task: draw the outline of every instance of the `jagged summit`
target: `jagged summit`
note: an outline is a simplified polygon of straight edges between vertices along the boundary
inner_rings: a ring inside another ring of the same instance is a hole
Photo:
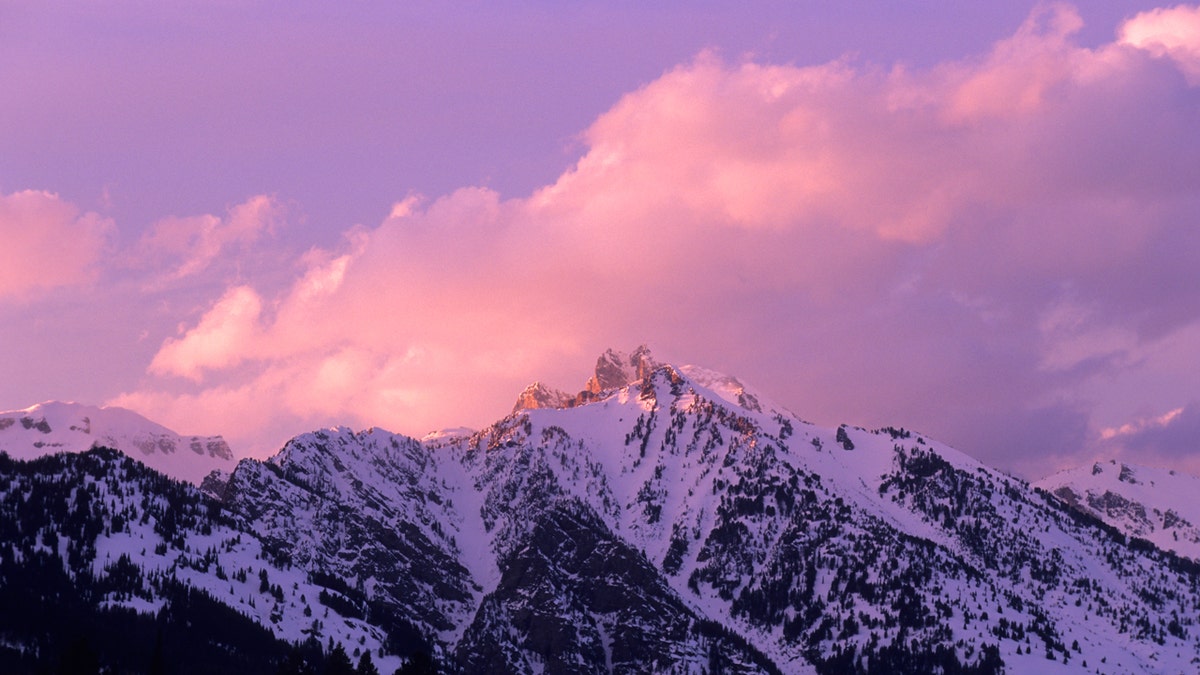
[[[586,382],[583,390],[574,395],[549,387],[538,381],[533,382],[518,396],[513,411],[553,408],[567,408],[595,399],[606,393],[622,388],[644,379],[663,364],[654,359],[647,345],[642,345],[630,353],[607,349],[597,360],[593,374]]]
[[[599,399],[608,394],[645,380],[654,372],[665,367],[716,394],[719,398],[752,412],[792,416],[785,408],[777,405],[733,376],[695,365],[674,366],[657,360],[647,345],[641,345],[631,352],[624,352],[608,349],[597,359],[593,374],[586,382],[583,390],[574,396],[536,381],[531,384],[518,396],[512,412],[524,410],[568,408]]]
[[[222,437],[183,436],[128,409],[117,407],[102,407],[62,401],[48,401],[20,410],[0,412],[0,450],[17,459],[30,459],[58,452],[83,452],[95,446],[111,447],[169,476],[195,483],[214,470],[231,470],[236,462],[229,446]]]
[[[534,382],[520,393],[512,411],[528,410],[546,408],[562,408],[573,404],[575,397],[559,390],[548,387],[540,382]]]
[[[642,380],[661,365],[651,354],[650,350],[646,345],[642,345],[630,353],[619,352],[609,349],[597,359],[594,374],[586,383],[585,390],[593,395],[624,387],[634,382]]]

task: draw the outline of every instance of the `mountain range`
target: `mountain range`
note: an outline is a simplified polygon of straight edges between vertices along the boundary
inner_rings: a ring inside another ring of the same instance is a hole
[[[799,673],[1196,672],[1200,665],[1200,575],[1187,477],[1106,462],[1030,485],[909,429],[811,425],[734,378],[698,367],[665,365],[641,347],[631,353],[605,352],[582,391],[568,394],[536,383],[520,394],[512,414],[479,431],[457,430],[415,439],[376,429],[330,428],[296,436],[268,461],[248,459],[208,475],[198,487],[166,478],[125,447],[0,462],[0,607],[39,607],[35,619],[0,611],[0,671],[39,672],[83,656],[116,669],[167,672],[319,672],[358,661],[357,672],[556,673]],[[24,411],[10,427],[37,431],[38,415]],[[55,617],[80,617],[56,629]],[[163,653],[202,655],[163,660]]]

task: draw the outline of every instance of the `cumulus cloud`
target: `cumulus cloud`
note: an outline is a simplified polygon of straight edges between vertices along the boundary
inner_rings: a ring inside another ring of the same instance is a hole
[[[1157,56],[1165,56],[1175,60],[1193,85],[1200,84],[1200,7],[1180,5],[1172,8],[1161,8],[1138,14],[1123,25],[1120,32],[1120,42],[1148,51]]]
[[[27,190],[0,196],[0,236],[4,237],[0,250],[0,298],[26,296],[29,292],[85,283],[93,280],[98,272],[98,264],[109,247],[115,228],[111,221],[91,212],[83,213],[74,205],[49,192]]]
[[[166,410],[169,401],[252,410],[274,401],[277,413],[308,421],[333,419],[418,433],[434,426],[487,423],[506,411],[523,384],[537,377],[567,388],[581,384],[589,361],[604,347],[650,342],[666,354],[738,373],[806,416],[820,421],[915,426],[1011,469],[1039,458],[1080,456],[1094,435],[1086,412],[1097,376],[1131,363],[1138,346],[1173,334],[1197,318],[1200,253],[1194,234],[1200,137],[1194,125],[1200,99],[1177,56],[1165,60],[1130,37],[1147,17],[1134,17],[1115,42],[1089,50],[1072,40],[1082,21],[1074,8],[1058,5],[1037,10],[1016,33],[979,57],[919,70],[842,61],[806,67],[725,61],[706,53],[624,97],[585,131],[586,152],[576,165],[527,198],[505,200],[487,188],[465,188],[432,201],[405,200],[378,227],[354,229],[340,248],[310,251],[291,289],[266,297],[247,287],[232,288],[193,326],[162,344],[151,371],[205,380],[183,400],[150,391],[133,394]]]

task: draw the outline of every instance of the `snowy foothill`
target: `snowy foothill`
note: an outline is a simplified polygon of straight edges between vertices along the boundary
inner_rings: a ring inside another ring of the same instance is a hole
[[[97,446],[114,448],[168,476],[196,484],[214,470],[232,470],[236,460],[229,446],[221,436],[187,436],[179,434],[128,409],[113,406],[102,407],[69,402],[49,401],[20,410],[0,412],[0,449],[14,459],[30,459],[58,452],[82,452]]]

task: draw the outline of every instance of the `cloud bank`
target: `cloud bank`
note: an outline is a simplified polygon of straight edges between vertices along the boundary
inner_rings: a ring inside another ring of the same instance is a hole
[[[624,97],[584,132],[585,155],[553,183],[524,198],[506,200],[487,188],[466,188],[432,200],[406,199],[378,226],[350,230],[339,247],[308,251],[290,287],[279,291],[231,283],[201,316],[164,342],[149,367],[150,381],[116,401],[168,422],[203,413],[225,422],[224,432],[268,452],[261,422],[377,424],[413,434],[444,425],[488,423],[503,414],[524,384],[536,377],[565,388],[581,385],[589,361],[603,348],[649,342],[667,357],[699,362],[739,374],[809,419],[918,427],[993,463],[1035,476],[1100,449],[1100,429],[1132,420],[1139,405],[1171,410],[1190,399],[1177,383],[1155,389],[1148,374],[1140,394],[1113,386],[1121,374],[1156,369],[1165,344],[1200,321],[1200,239],[1193,234],[1200,205],[1199,11],[1184,7],[1138,15],[1122,26],[1113,42],[1090,50],[1072,41],[1082,19],[1069,5],[1040,8],[1012,35],[980,56],[920,70],[843,61],[807,67],[727,61],[707,52]],[[181,271],[204,265],[232,242],[254,239],[264,227],[174,221],[150,233],[147,246],[183,252]]]

